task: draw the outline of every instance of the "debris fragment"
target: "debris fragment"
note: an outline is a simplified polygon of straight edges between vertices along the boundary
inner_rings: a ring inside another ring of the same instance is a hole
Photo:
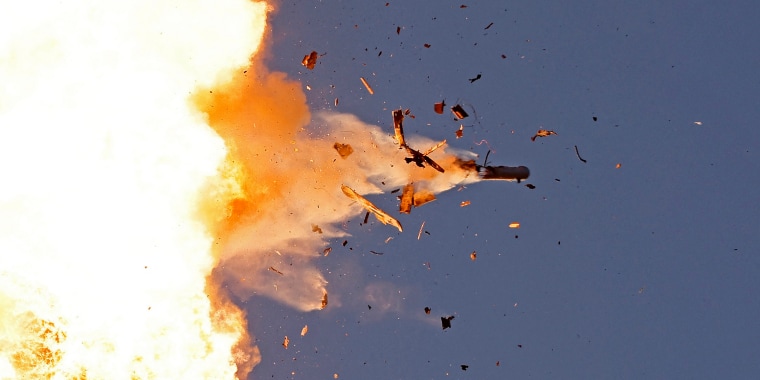
[[[426,43],[423,45],[425,48],[429,48],[432,46],[430,44]]]
[[[455,132],[456,138],[458,139],[462,137],[463,137],[463,129],[464,127],[461,123],[460,126],[458,130],[456,131]]]
[[[327,292],[324,292],[321,302],[321,309],[327,308],[326,307],[328,303],[328,296]]]
[[[331,247],[328,247],[323,250],[323,254],[324,256],[328,256],[332,249]]]
[[[697,125],[702,125],[702,122],[700,121],[695,121],[694,124]]]
[[[535,189],[536,187],[535,185],[531,184],[526,184],[525,186],[529,188],[530,189]]]
[[[476,251],[472,251],[474,252],[470,253],[470,258],[472,261],[476,261],[477,257],[477,255]]]
[[[345,185],[341,185],[341,189],[346,196],[356,201],[362,205],[366,210],[372,212],[378,220],[384,224],[389,224],[397,228],[401,233],[402,227],[399,221],[392,217],[388,214],[357,193],[352,189]]]
[[[467,8],[467,5],[463,5],[465,4],[461,5],[460,4],[460,8]]]
[[[500,361],[497,361],[496,364],[496,366],[500,366]]]
[[[318,53],[315,51],[313,51],[309,54],[304,56],[303,60],[302,61],[302,65],[306,67],[310,70],[313,70],[317,62],[318,57]]]
[[[484,29],[485,30],[489,29],[494,23],[492,22],[488,24]]]
[[[370,213],[371,212],[367,212],[366,211],[365,216],[363,220],[363,224],[367,224]]]
[[[336,142],[335,142],[333,146],[336,151],[337,151],[341,158],[345,159],[346,158],[353,153],[353,148],[348,144],[344,144]]]
[[[419,229],[417,237],[417,240],[420,240],[421,235],[423,231],[424,226],[426,222],[424,221],[423,220]]]
[[[431,308],[430,307],[426,307],[424,308],[425,314],[428,314],[429,315],[431,311]]]
[[[557,135],[557,133],[553,131],[541,129],[539,129],[536,134],[532,137],[531,138],[532,141],[535,141],[536,137],[546,137],[552,135]]]
[[[317,225],[316,224],[312,224],[312,232],[316,232],[320,234],[324,233],[323,232],[321,228]]]
[[[524,166],[513,167],[507,166],[484,166],[478,165],[473,162],[472,164],[476,169],[481,179],[488,180],[515,180],[519,183],[524,180],[530,177],[530,170]]]
[[[360,77],[360,79],[363,84],[371,96],[372,94],[373,96],[374,92],[372,88],[364,77]]]
[[[464,364],[462,364],[461,367],[462,370],[465,371],[467,370],[469,366]]]
[[[394,128],[394,132],[397,143],[402,147],[406,146],[403,129],[403,123],[404,115],[403,110],[400,109],[392,111]]]
[[[471,82],[469,83],[472,83],[480,79],[481,79],[482,75],[481,74],[477,74],[477,76],[473,78],[467,79]]]
[[[285,335],[282,345],[286,350],[288,348],[289,342],[289,338],[286,336]]]
[[[575,147],[576,154],[580,161],[582,161],[584,163],[588,162],[580,156],[577,145],[573,146]]]
[[[301,336],[305,336],[307,334],[308,330],[308,325],[306,325],[302,328],[301,332]]]
[[[398,36],[400,34],[401,28],[400,26],[397,26],[396,32]]]
[[[444,330],[448,328],[451,328],[451,320],[452,320],[456,317],[452,316],[447,316],[449,317],[441,317],[442,329]]]
[[[347,240],[345,240],[341,243],[343,244],[341,245],[345,247],[347,244],[348,243]]]
[[[471,201],[467,200],[466,201],[462,201],[460,204],[460,207],[465,207],[471,204]]]
[[[445,100],[442,101],[437,103],[434,103],[434,112],[438,114],[443,114],[445,105]]]
[[[400,206],[399,211],[402,213],[409,214],[411,210],[414,198],[414,187],[411,182],[404,187],[400,202]]]
[[[283,272],[282,272],[278,270],[272,266],[271,266],[267,269],[274,272],[282,276],[283,274],[284,276]]]
[[[339,103],[339,99],[336,97],[334,100],[334,106],[336,106],[337,107]]]
[[[371,253],[377,255],[382,255],[385,253],[381,252],[378,252],[371,250],[370,251]]]
[[[592,119],[595,123],[598,119],[596,116],[593,116]]]
[[[509,228],[518,229],[520,228],[520,223],[518,222],[513,222],[509,224]]]
[[[621,168],[621,164],[619,163],[617,163],[615,167],[617,169]]]
[[[466,111],[465,111],[461,105],[458,104],[450,108],[453,114],[454,114],[457,119],[463,119],[469,116]]]

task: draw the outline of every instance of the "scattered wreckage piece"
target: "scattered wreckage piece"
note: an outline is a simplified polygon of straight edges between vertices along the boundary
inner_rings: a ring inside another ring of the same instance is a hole
[[[404,187],[403,192],[401,196],[399,210],[400,213],[410,214],[413,203],[414,195],[414,186],[411,182]]]
[[[325,309],[328,303],[328,295],[326,291],[323,294],[323,296],[321,302],[321,309]]]
[[[345,185],[341,185],[341,189],[346,196],[356,201],[360,204],[367,210],[373,213],[378,220],[384,224],[388,224],[393,226],[397,228],[402,233],[402,227],[399,221],[394,218],[376,206],[368,200],[354,191],[354,190],[349,187]]]
[[[318,53],[315,51],[313,51],[309,54],[305,55],[303,59],[302,60],[302,65],[306,67],[307,69],[312,70],[313,70],[317,62],[318,58]]]
[[[346,158],[353,153],[353,148],[348,144],[344,144],[336,142],[335,142],[333,146],[336,151],[337,151],[341,158],[345,159]]]
[[[557,133],[551,130],[539,129],[535,135],[531,137],[531,141],[535,141],[536,137],[547,137],[551,135],[557,135]]]
[[[392,111],[394,130],[396,141],[402,148],[406,146],[403,129],[403,123],[404,115],[403,110],[400,109]]]
[[[458,104],[450,108],[453,114],[454,114],[457,119],[463,119],[469,116],[468,114],[461,105]]]
[[[282,276],[284,275],[284,273],[278,270],[272,266],[271,265],[268,269],[268,270],[276,273]]]
[[[579,151],[577,145],[574,145],[576,154],[580,161],[584,162],[582,163],[587,163],[587,161],[580,156]]]
[[[403,129],[404,110],[399,109],[392,112],[394,127],[394,133],[396,141],[400,147],[405,148],[412,157],[406,157],[405,160],[408,164],[413,162],[418,166],[424,168],[426,164],[432,167],[442,173],[446,171],[443,168],[429,157],[428,155],[446,143],[446,139],[429,149],[424,153],[412,148],[406,144]]]
[[[445,100],[440,101],[442,102],[434,103],[434,112],[437,114],[443,114],[444,112],[444,108],[446,105]]]
[[[451,328],[451,320],[452,320],[456,317],[452,316],[449,316],[445,317],[441,317],[442,329],[444,330],[448,328]]]
[[[478,173],[481,179],[488,180],[515,180],[519,183],[529,177],[530,173],[529,169],[524,166],[513,167],[509,166],[486,166],[476,165]]]
[[[374,94],[374,91],[367,81],[364,77],[360,77],[360,79],[363,84],[371,96],[372,95]]]

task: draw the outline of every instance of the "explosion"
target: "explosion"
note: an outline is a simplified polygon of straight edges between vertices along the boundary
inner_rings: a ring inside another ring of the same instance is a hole
[[[360,212],[361,206],[344,195],[348,186],[358,194],[377,193],[408,184],[427,193],[441,192],[457,184],[512,175],[511,171],[475,165],[464,152],[437,150],[428,157],[408,146],[434,146],[433,140],[409,136],[399,149],[399,141],[381,128],[363,123],[352,115],[309,111],[301,84],[264,67],[259,53],[269,8],[265,3],[244,0],[204,1],[125,2],[123,3],[39,1],[29,5],[15,4],[0,16],[0,148],[4,185],[0,190],[0,378],[51,379],[97,379],[244,378],[261,359],[248,334],[244,312],[232,302],[263,294],[302,311],[319,310],[327,305],[327,282],[314,264],[327,240],[346,234],[336,224]],[[434,159],[439,171],[423,166]],[[418,165],[408,165],[410,151]]]

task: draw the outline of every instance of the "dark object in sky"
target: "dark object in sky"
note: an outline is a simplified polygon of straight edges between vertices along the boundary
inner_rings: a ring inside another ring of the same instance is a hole
[[[461,119],[465,118],[469,116],[465,111],[461,105],[457,104],[451,108],[452,113],[458,118],[456,119]]]
[[[434,105],[434,109],[435,113],[439,114],[443,114],[445,105],[445,100],[440,101],[442,102],[436,103]]]
[[[487,180],[515,180],[519,183],[523,180],[527,179],[530,175],[530,170],[524,166],[513,167],[507,166],[486,166],[476,165],[480,178]]]
[[[429,48],[432,46],[430,44],[426,43],[423,45],[425,48]]]
[[[385,253],[381,252],[378,252],[371,250],[370,251],[370,252],[376,255],[382,255]]]
[[[478,75],[474,78],[470,78],[469,80],[471,84],[472,83],[480,79],[481,79],[482,75],[480,74],[476,74]]]
[[[582,161],[584,163],[588,162],[580,156],[577,145],[574,145],[577,156],[581,162]]]
[[[536,137],[546,137],[552,135],[557,135],[557,133],[553,131],[541,129],[539,129],[536,134],[532,137],[531,136],[531,141],[535,141]]]
[[[452,320],[456,317],[452,316],[447,316],[449,317],[441,317],[442,329],[444,330],[447,328],[451,328],[451,320]]]
[[[302,61],[302,65],[306,67],[310,70],[313,70],[317,62],[318,57],[318,53],[315,51],[313,51],[309,54],[304,56],[303,60]]]
[[[328,302],[328,296],[327,292],[324,292],[321,302],[321,309],[323,309],[327,306]]]
[[[363,224],[367,224],[370,213],[369,211],[365,213],[365,218],[364,216]]]
[[[429,315],[431,311],[432,310],[428,307],[426,307],[424,308],[425,314],[428,314]]]
[[[345,240],[341,243],[343,244],[341,245],[345,247],[347,244],[348,243],[347,240]]]
[[[396,32],[398,36],[400,33],[401,27],[399,26],[397,26]]]
[[[488,24],[484,29],[485,30],[489,29],[494,23],[492,22]]]
[[[462,364],[461,367],[462,370],[465,371],[467,370],[469,366],[467,365]]]
[[[353,148],[348,144],[344,144],[336,142],[335,142],[333,147],[343,159],[344,159],[353,153]]]
[[[283,274],[284,276],[283,272],[282,272],[278,270],[272,266],[271,266],[267,269],[274,272],[282,276]]]
[[[460,4],[460,8],[463,8],[461,9],[466,8],[467,8],[467,5],[463,5],[465,4],[461,5]]]
[[[536,187],[535,185],[531,184],[526,184],[525,186],[529,188],[530,189],[535,189]]]
[[[522,348],[522,344],[518,344],[517,346],[518,348]]]
[[[369,310],[371,310],[372,309],[371,305],[367,305]]]
[[[394,130],[395,137],[398,144],[402,147],[406,146],[404,137],[403,126],[404,112],[400,109],[392,111]]]

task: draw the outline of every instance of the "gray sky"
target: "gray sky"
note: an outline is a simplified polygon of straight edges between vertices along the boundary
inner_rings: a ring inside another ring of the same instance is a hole
[[[246,302],[250,327],[264,358],[249,378],[353,379],[524,378],[750,378],[760,372],[759,302],[757,298],[760,243],[757,186],[760,182],[758,147],[758,48],[757,5],[753,2],[674,1],[496,2],[397,2],[302,1],[281,3],[271,21],[271,69],[283,71],[304,84],[311,109],[351,113],[392,133],[391,110],[408,107],[417,118],[405,120],[406,133],[447,140],[452,147],[477,153],[481,163],[490,146],[490,165],[528,165],[532,190],[520,183],[480,182],[440,194],[437,200],[398,217],[407,229],[402,233],[374,221],[361,226],[363,215],[344,222],[348,244],[333,241],[331,254],[318,260],[329,283],[331,303],[324,311],[303,313],[258,296]],[[449,112],[435,115],[432,104],[445,99],[448,105],[462,104],[469,113],[461,140],[454,136],[460,125]],[[369,198],[388,211],[397,209],[395,194],[374,195]],[[302,56],[314,50],[322,55],[312,72],[301,65]],[[441,330],[440,317],[454,315],[451,329]],[[540,129],[554,130],[557,135],[529,140]],[[366,77],[376,93],[370,96],[358,78]],[[284,335],[291,337],[288,350],[281,347]],[[418,241],[416,232],[424,221],[424,232]],[[520,229],[507,228],[510,222],[520,222]],[[298,335],[305,324],[310,330],[304,337]]]

